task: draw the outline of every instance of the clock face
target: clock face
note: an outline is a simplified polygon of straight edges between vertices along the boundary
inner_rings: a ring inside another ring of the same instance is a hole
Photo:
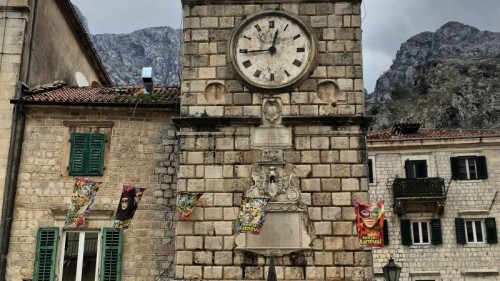
[[[254,89],[266,91],[290,90],[308,76],[315,66],[316,54],[316,41],[310,29],[296,17],[287,13],[278,11],[268,11],[259,13],[242,22],[234,31],[231,38],[229,53],[231,62],[236,72],[246,85]]]

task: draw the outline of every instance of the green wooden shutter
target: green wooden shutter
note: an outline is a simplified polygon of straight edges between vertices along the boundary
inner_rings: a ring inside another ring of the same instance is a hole
[[[488,177],[487,167],[486,158],[485,156],[478,156],[476,157],[477,171],[478,175],[478,179],[487,179]]]
[[[57,252],[59,228],[39,228],[37,236],[37,242],[33,281],[53,281],[55,277],[55,269]]]
[[[461,218],[455,218],[455,226],[457,243],[460,244],[465,244],[467,243],[465,229],[465,220]]]
[[[497,231],[496,227],[496,223],[495,218],[491,217],[492,218],[485,218],[486,236],[487,243],[494,244],[498,243]]]
[[[411,225],[411,221],[406,219],[402,219],[401,222],[401,236],[402,244],[405,245],[412,245],[412,240]]]
[[[417,173],[417,178],[426,178],[428,177],[427,168],[427,161],[425,160],[418,160],[420,161],[416,161]]]
[[[459,158],[457,157],[450,157],[451,167],[451,175],[452,179],[456,180],[460,179],[460,175]]]
[[[100,272],[100,281],[119,281],[121,278],[121,260],[122,252],[123,236],[121,231],[118,231],[111,228],[104,228],[103,231],[102,252]]]
[[[85,175],[86,167],[87,163],[86,156],[86,152],[88,144],[88,134],[77,133],[73,133],[71,137],[71,147],[70,158],[69,171],[69,175]]]
[[[104,168],[103,162],[104,156],[105,138],[105,134],[90,134],[90,153],[89,158],[88,175],[101,176],[103,175],[103,166]]]
[[[383,232],[384,245],[389,245],[389,238],[388,227],[388,223],[387,219],[384,219]]]
[[[441,220],[439,219],[431,219],[430,222],[431,227],[431,231],[432,237],[431,236],[432,242],[432,244],[437,245],[443,244],[442,239]]]
[[[368,171],[369,183],[373,183],[374,182],[373,171],[373,163],[372,159],[368,159]]]
[[[413,178],[413,175],[411,173],[411,162],[408,160],[406,160],[405,163],[405,168],[406,178]]]

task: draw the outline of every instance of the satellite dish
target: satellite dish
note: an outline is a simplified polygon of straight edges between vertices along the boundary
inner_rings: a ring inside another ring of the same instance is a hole
[[[84,75],[80,72],[76,72],[75,74],[75,78],[78,86],[81,87],[88,87],[89,85],[89,83]]]

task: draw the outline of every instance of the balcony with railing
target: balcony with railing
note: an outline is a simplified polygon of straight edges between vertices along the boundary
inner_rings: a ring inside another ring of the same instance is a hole
[[[408,210],[406,207],[412,204],[417,204],[426,203],[435,204],[437,213],[441,215],[444,211],[444,204],[446,197],[444,178],[435,178],[396,178],[393,182],[393,195],[395,206],[395,212],[398,214],[402,214]]]

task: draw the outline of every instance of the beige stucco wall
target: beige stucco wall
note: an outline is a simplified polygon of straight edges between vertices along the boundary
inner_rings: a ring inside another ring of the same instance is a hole
[[[70,131],[74,129],[96,131],[107,133],[109,138],[106,147],[105,174],[101,177],[88,177],[89,179],[102,182],[89,218],[87,228],[92,229],[112,226],[112,221],[108,214],[115,211],[118,204],[123,184],[132,184],[146,189],[130,228],[124,232],[124,239],[122,280],[154,280],[158,277],[168,277],[172,268],[174,250],[173,207],[175,203],[175,178],[177,157],[176,152],[175,131],[170,121],[171,113],[126,109],[119,110],[96,108],[82,108],[58,109],[53,107],[45,109],[27,109],[26,130],[21,162],[10,249],[8,259],[7,280],[12,281],[32,278],[35,253],[37,228],[51,226],[61,227],[64,222],[64,214],[69,206],[73,185],[73,177],[68,175],[66,169],[69,157],[69,141]]]
[[[397,264],[403,267],[401,281],[426,280],[440,280],[447,281],[468,280],[477,275],[480,280],[498,280],[500,253],[500,245],[484,243],[463,245],[457,244],[456,239],[454,219],[458,217],[467,218],[479,218],[492,217],[496,218],[498,227],[500,216],[500,207],[497,196],[496,201],[492,201],[496,192],[500,190],[500,174],[498,170],[500,163],[500,138],[477,137],[435,140],[420,140],[368,141],[368,150],[369,156],[373,161],[374,183],[370,185],[370,195],[372,202],[385,199],[385,208],[389,226],[389,235],[390,245],[373,251],[374,265],[374,270],[377,274],[382,272],[381,267],[385,265],[391,256]],[[441,216],[443,245],[407,246],[401,246],[400,219],[428,219],[440,217],[435,213],[409,212],[402,216],[394,214],[393,206],[392,181],[396,176],[405,177],[405,168],[404,164],[406,159],[415,160],[427,160],[428,177],[443,177],[448,191],[443,215]],[[450,157],[463,156],[467,155],[478,155],[486,156],[488,169],[488,180],[451,180],[451,170]],[[476,215],[468,215],[459,212],[474,211]],[[493,273],[483,275],[479,273],[489,271]]]
[[[28,82],[32,86],[49,83],[58,80],[64,81],[69,85],[77,85],[75,77],[75,73],[78,71],[84,74],[89,84],[94,80],[103,83],[99,79],[88,53],[91,50],[86,50],[74,30],[69,24],[72,24],[60,9],[55,0],[50,0],[39,4],[39,7],[34,45],[33,50],[32,67],[30,70],[30,78]]]

